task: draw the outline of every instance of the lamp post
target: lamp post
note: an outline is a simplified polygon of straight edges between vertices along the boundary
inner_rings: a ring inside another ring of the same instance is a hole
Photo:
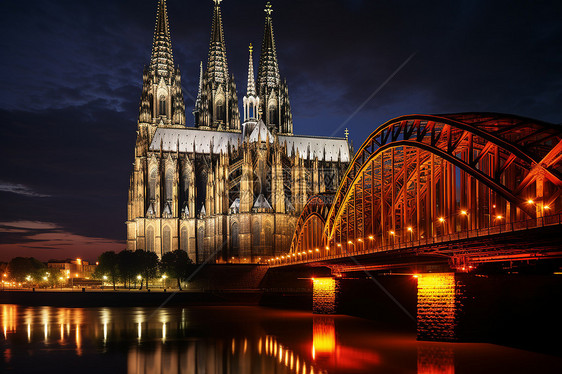
[[[406,229],[409,231],[410,235],[410,241],[413,242],[413,228],[411,226]]]

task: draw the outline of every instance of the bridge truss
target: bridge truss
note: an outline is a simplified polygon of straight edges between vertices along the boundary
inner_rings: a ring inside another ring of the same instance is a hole
[[[313,196],[308,202],[298,221],[289,253],[269,262],[275,264],[299,261],[315,261],[336,255],[384,251],[395,248],[465,236],[469,237],[541,226],[559,220],[562,209],[562,127],[517,116],[483,113],[465,113],[445,115],[411,115],[399,117],[384,123],[373,132],[356,153],[335,195]]]

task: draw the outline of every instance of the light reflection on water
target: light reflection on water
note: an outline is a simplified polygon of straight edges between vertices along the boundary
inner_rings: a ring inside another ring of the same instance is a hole
[[[137,308],[74,308],[28,307],[13,305],[0,305],[3,340],[0,345],[6,372],[48,372],[65,372],[79,365],[81,373],[126,372],[130,374],[231,373],[291,373],[298,374],[400,372],[432,374],[447,374],[461,372],[475,360],[481,360],[477,372],[495,372],[496,367],[511,368],[511,372],[524,372],[540,363],[545,364],[544,372],[553,367],[562,367],[561,359],[485,344],[424,343],[415,341],[415,335],[388,332],[375,328],[371,322],[346,316],[321,316],[304,313],[253,307]],[[487,371],[486,362],[491,363]]]

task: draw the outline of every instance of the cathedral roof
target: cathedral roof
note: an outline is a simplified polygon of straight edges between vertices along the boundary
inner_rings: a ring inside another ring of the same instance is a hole
[[[272,135],[265,124],[261,119],[254,128],[249,137],[249,142],[266,142],[269,140],[270,143],[273,143],[274,139]]]
[[[253,206],[254,209],[266,209],[271,210],[272,208],[270,204],[267,200],[264,195],[260,193],[255,202]]]
[[[192,128],[179,129],[175,128],[157,128],[150,147],[151,151],[179,152],[184,153],[212,154],[227,153],[229,145],[235,148],[244,141],[244,134],[235,132],[201,130]],[[293,152],[305,159],[313,159],[317,157],[319,161],[334,161],[349,162],[351,158],[349,146],[346,139],[342,138],[284,135],[277,135],[278,143],[286,146],[287,156],[292,156]],[[266,126],[260,127],[261,121],[250,134],[250,142],[255,132],[255,142],[259,138],[255,130],[262,129],[258,131],[260,138],[265,141],[268,132],[271,143],[275,139],[269,132]],[[263,134],[265,129],[267,133]]]
[[[293,152],[298,153],[301,158],[310,159],[317,157],[319,161],[338,161],[338,157],[341,157],[341,162],[349,162],[351,158],[349,146],[347,142],[344,138],[318,137],[306,136],[300,136],[290,135],[292,136],[279,135],[278,140],[280,144],[285,144],[287,150],[288,156],[292,156]]]

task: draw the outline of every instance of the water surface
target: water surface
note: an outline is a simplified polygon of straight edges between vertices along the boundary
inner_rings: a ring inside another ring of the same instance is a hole
[[[349,316],[319,316],[309,313],[254,307],[86,308],[25,307],[14,305],[0,305],[2,329],[0,372],[29,373],[144,373],[148,374],[291,373],[297,374],[326,373],[496,373],[500,372],[521,373],[562,373],[562,358],[488,344],[464,344],[417,342],[414,333],[400,333],[381,328],[377,323]]]

